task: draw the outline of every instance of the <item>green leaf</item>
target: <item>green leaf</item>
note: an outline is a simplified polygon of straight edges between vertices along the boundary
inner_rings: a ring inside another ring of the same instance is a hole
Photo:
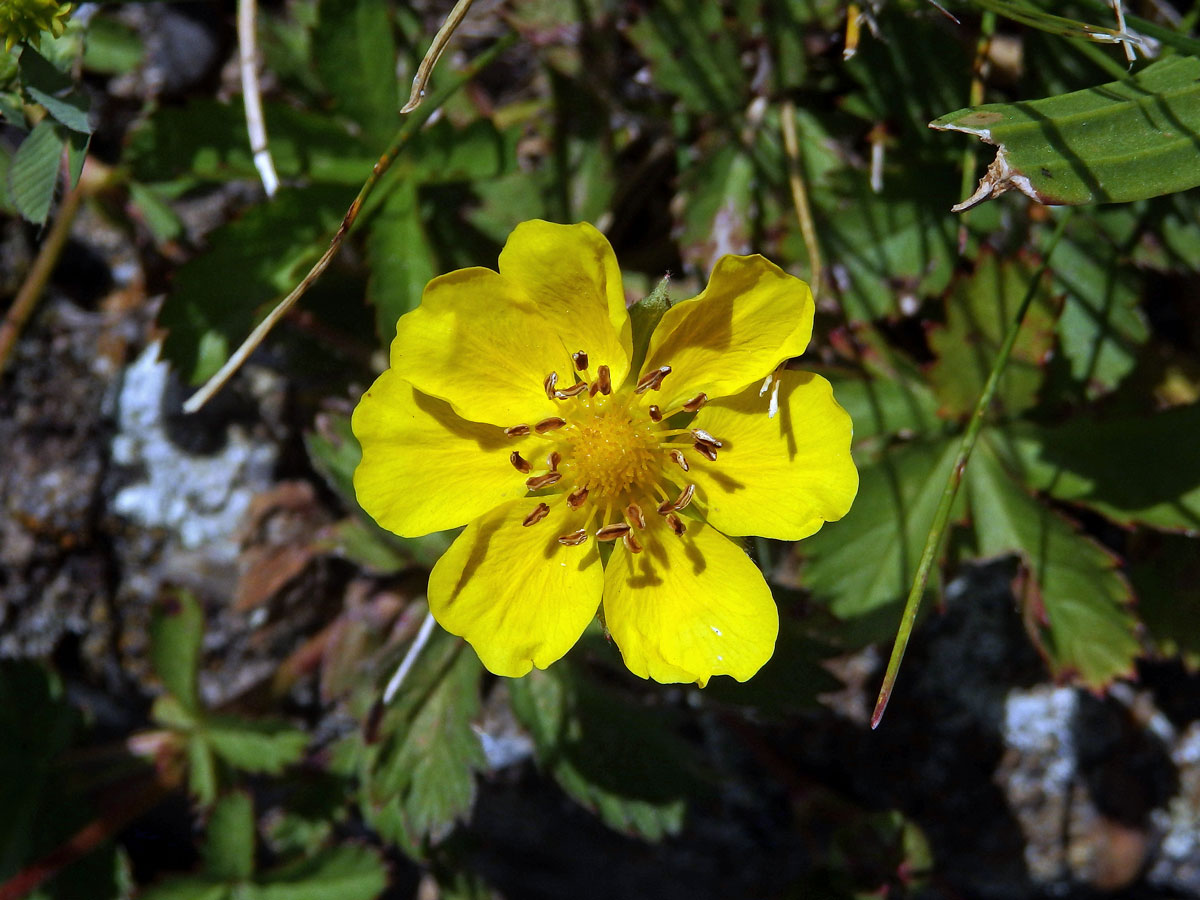
[[[682,178],[681,195],[675,204],[681,211],[679,223],[681,252],[686,262],[705,274],[724,252],[745,252],[751,241],[754,167],[749,157],[738,146],[727,144],[686,172]]]
[[[222,884],[215,884],[202,876],[194,876],[169,879],[150,887],[138,894],[140,900],[232,900],[232,887]]]
[[[110,75],[126,74],[134,70],[141,62],[144,48],[137,31],[103,11],[89,19],[83,61],[84,68],[90,71]]]
[[[561,661],[547,671],[535,670],[523,678],[509,681],[513,711],[532,736],[538,762],[568,794],[612,828],[654,841],[681,831],[689,798],[700,794],[700,783],[693,770],[689,747],[671,731],[672,720],[660,710],[652,711],[624,699],[576,671],[571,662]]]
[[[1098,419],[1088,416],[1054,427],[1026,427],[1012,431],[1012,446],[1025,483],[1033,489],[1045,491],[1056,499],[1083,505],[1122,525],[1140,524],[1162,529],[1200,532],[1200,468],[1195,464],[1200,443],[1200,403],[1159,412],[1149,412]]]
[[[183,234],[183,224],[160,191],[152,187],[137,181],[130,181],[128,185],[131,200],[139,212],[143,221],[158,245],[178,239]]]
[[[1127,202],[1200,186],[1200,57],[1174,57],[1155,62],[1132,78],[1045,99],[1006,104],[991,104],[959,110],[929,123],[932,128],[970,133],[997,147],[997,156],[973,198],[965,203],[963,209],[1013,188],[1044,204],[1081,204],[1093,202]]]
[[[635,373],[640,371],[646,355],[651,337],[660,320],[671,305],[669,293],[671,279],[669,275],[662,278],[650,293],[639,300],[629,308],[632,327],[632,339],[633,353],[630,370]]]
[[[202,849],[205,865],[205,874],[216,880],[231,882],[249,879],[253,873],[256,838],[255,820],[252,800],[248,793],[235,791],[221,797],[214,807],[208,821],[205,842]]]
[[[799,546],[807,558],[801,581],[819,599],[827,600],[833,613],[846,620],[878,614],[879,637],[894,632],[897,619],[891,607],[908,595],[938,503],[958,450],[957,438],[906,443],[886,452],[877,462],[860,468],[860,488],[851,511],[838,523],[831,523]],[[964,507],[962,495],[956,501],[956,511]]]
[[[18,210],[27,221],[40,225],[45,223],[52,203],[66,141],[61,127],[48,118],[42,120],[20,144],[8,172],[8,184],[9,194]]]
[[[78,184],[90,145],[91,135],[72,131],[67,136],[67,172],[69,180],[69,185],[72,189]]]
[[[154,609],[150,626],[150,651],[153,664],[166,689],[174,696],[187,714],[195,715],[201,712],[197,691],[197,675],[204,629],[204,614],[199,603],[189,591],[181,590]]]
[[[1034,267],[1017,260],[1000,260],[993,252],[982,252],[971,275],[958,280],[946,300],[946,326],[935,327],[929,335],[930,348],[938,358],[928,371],[929,380],[941,403],[943,416],[964,418],[972,412],[989,375],[1001,344],[1034,276]],[[1008,415],[1015,416],[1035,405],[1044,377],[1043,366],[1053,347],[1058,307],[1049,290],[1049,278],[1041,279],[995,394]]]
[[[290,864],[274,869],[259,879],[258,885],[246,885],[244,900],[371,900],[381,894],[388,885],[388,870],[376,851],[366,847],[347,845],[328,849]]]
[[[188,740],[186,747],[188,763],[188,786],[191,793],[201,807],[211,806],[216,800],[218,785],[216,761],[211,746],[203,736],[194,733]]]
[[[1161,655],[1180,657],[1192,671],[1200,670],[1200,595],[1195,588],[1200,582],[1200,542],[1194,537],[1150,534],[1138,541],[1137,550],[1140,556],[1130,567],[1130,578],[1137,595],[1138,613],[1148,632],[1149,639]]]
[[[392,189],[377,212],[372,218],[366,242],[370,276],[368,283],[368,300],[375,306],[378,336],[386,347],[395,336],[397,320],[418,305],[426,284],[438,273],[433,249],[426,234],[416,185],[411,182],[398,182]]]
[[[854,439],[856,446],[872,438],[890,437],[901,434],[911,437],[925,435],[941,430],[945,424],[937,417],[937,399],[923,380],[911,374],[882,377],[854,377],[838,372],[814,368],[833,383],[835,400],[849,413],[854,426]]]
[[[70,130],[91,135],[92,129],[88,121],[89,101],[87,95],[75,88],[72,80],[30,46],[24,46],[21,58],[21,73],[25,91],[33,101],[42,105],[53,118]]]
[[[355,120],[374,141],[382,145],[398,126],[399,93],[396,76],[396,48],[388,4],[372,0],[320,0],[319,20],[313,36],[318,73],[333,96],[335,111]]]
[[[292,728],[284,723],[267,720],[250,720],[227,716],[211,716],[204,721],[201,733],[216,754],[233,767],[249,772],[280,774],[285,767],[301,760],[309,738],[304,732]]]
[[[386,736],[380,749],[374,753],[363,791],[367,817],[381,834],[418,854],[424,842],[436,843],[446,836],[454,823],[468,814],[475,800],[475,773],[485,762],[480,740],[470,725],[479,710],[479,682],[482,670],[477,656],[449,635],[437,634],[426,646],[402,693],[385,719],[381,730]]]
[[[270,201],[248,209],[241,218],[209,234],[209,249],[176,271],[174,286],[159,315],[159,324],[169,332],[163,346],[163,355],[177,367],[185,379],[196,384],[213,374],[252,328],[263,305],[289,292],[322,250],[322,244],[335,229],[352,199],[344,188],[322,187],[282,190]]]
[[[1017,555],[1022,566],[1016,587],[1029,627],[1035,631],[1056,677],[1076,676],[1087,687],[1099,690],[1119,677],[1131,675],[1140,647],[1134,634],[1135,620],[1129,611],[1133,598],[1128,583],[1116,570],[1116,559],[1099,545],[1076,531],[1065,519],[1027,494],[1006,472],[985,435],[974,451],[965,479],[979,552],[985,556]]]

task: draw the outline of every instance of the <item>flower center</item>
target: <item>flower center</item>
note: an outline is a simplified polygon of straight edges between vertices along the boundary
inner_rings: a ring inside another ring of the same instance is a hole
[[[636,533],[646,527],[646,511],[653,510],[664,517],[673,534],[681,537],[687,529],[678,513],[690,504],[697,486],[687,483],[678,491],[670,484],[690,469],[688,454],[715,462],[722,442],[699,428],[671,428],[667,420],[679,413],[696,413],[708,400],[702,392],[675,409],[665,411],[646,401],[646,393],[659,390],[672,368],[666,365],[645,374],[634,385],[614,392],[608,367],[600,364],[593,379],[588,371],[588,355],[581,350],[572,355],[578,380],[564,387],[556,371],[548,374],[542,384],[548,397],[563,404],[562,413],[531,424],[518,424],[504,430],[510,436],[542,435],[553,447],[541,469],[515,451],[509,455],[512,465],[524,476],[528,491],[563,495],[570,511],[582,511],[583,528],[557,537],[566,546],[583,545],[593,534],[597,541],[620,541],[634,554],[644,549]],[[522,521],[527,528],[549,516],[552,496],[545,495]],[[610,521],[614,512],[621,520]]]

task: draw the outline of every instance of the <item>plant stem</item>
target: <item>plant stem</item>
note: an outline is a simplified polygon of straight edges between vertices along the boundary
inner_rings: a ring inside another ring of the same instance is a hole
[[[1074,211],[1069,208],[1059,219],[1056,227],[1046,245],[1042,263],[1034,274],[1013,320],[1010,324],[961,441],[955,461],[934,517],[902,616],[896,639],[871,719],[871,729],[878,727],[890,698],[907,645],[912,632],[932,567],[945,534],[951,510],[975,444],[1026,315],[1037,292],[1038,283],[1048,268],[1053,253]]]

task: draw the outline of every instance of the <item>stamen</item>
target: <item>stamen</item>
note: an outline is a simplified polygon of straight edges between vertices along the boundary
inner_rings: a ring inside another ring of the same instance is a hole
[[[588,390],[589,386],[586,382],[578,382],[569,388],[560,389],[554,392],[554,399],[562,400],[577,396]]]
[[[710,445],[715,448],[721,448],[724,444],[703,429],[692,429],[691,434],[699,441]]]
[[[716,448],[709,444],[701,441],[697,441],[693,444],[693,448],[711,462],[715,462],[717,458],[717,452]]]
[[[529,490],[535,491],[552,485],[558,482],[562,478],[562,474],[558,472],[550,472],[539,476],[535,476],[526,480],[526,484]]]
[[[665,499],[657,506],[657,512],[661,515],[665,516],[671,513],[675,510],[674,502],[669,499]]]
[[[544,519],[550,513],[550,507],[545,503],[541,503],[530,513],[526,516],[522,522],[523,526],[528,527]]]
[[[652,421],[656,423],[662,421],[663,417],[660,407],[656,405],[651,405],[648,409],[648,413]]]
[[[558,417],[548,417],[535,424],[534,429],[538,434],[543,434],[549,431],[558,429],[563,427],[566,423],[565,419]],[[526,433],[529,433],[527,428]]]
[[[532,469],[532,464],[528,461],[522,458],[518,451],[513,451],[510,455],[510,462],[518,471],[524,474],[528,474]]]
[[[580,508],[586,500],[588,495],[588,489],[585,487],[581,487],[569,494],[567,498],[567,504],[572,510],[576,510]]]
[[[582,528],[574,532],[558,536],[558,542],[567,546],[577,546],[582,544],[588,539],[588,532]]]
[[[546,394],[549,399],[555,399],[556,390],[556,386],[558,379],[557,371],[553,371],[546,376],[544,383],[544,389]]]
[[[606,365],[601,365],[598,369],[596,382],[599,386],[598,390],[605,395],[610,395],[612,390],[610,368]]]
[[[633,392],[640,395],[651,389],[660,390],[663,379],[672,371],[670,365],[664,365],[655,370],[646,374],[640,378]]]
[[[696,484],[688,484],[683,490],[679,496],[674,502],[673,506],[675,510],[681,510],[687,507],[692,501],[696,488]]]
[[[612,541],[624,536],[631,531],[631,526],[623,522],[621,523],[615,523],[604,526],[595,533],[596,540],[605,541]]]
[[[670,458],[674,462],[685,472],[689,471],[689,466],[681,450],[671,450],[669,454]]]
[[[669,525],[676,536],[682,536],[686,531],[686,527],[680,517],[672,513],[666,516]]]
[[[640,506],[636,503],[631,503],[625,510],[627,518],[632,525],[640,529],[644,529],[646,524],[644,514]]]
[[[706,404],[708,400],[707,393],[701,392],[683,404],[683,409],[688,412],[696,412]]]
[[[623,535],[622,539],[625,546],[632,554],[640,553],[644,549],[641,543],[631,531]]]
[[[550,471],[556,471],[562,459],[561,453],[557,451],[551,452],[547,458],[547,464]]]
[[[589,398],[594,398],[599,391],[600,387],[600,381],[593,381],[590,385],[588,393]]]
[[[526,424],[522,424],[509,427],[504,429],[504,434],[509,437],[517,437],[529,435],[531,431],[530,427]]]
[[[577,371],[583,371],[587,369],[588,365],[588,355],[583,349],[572,354],[572,358]]]

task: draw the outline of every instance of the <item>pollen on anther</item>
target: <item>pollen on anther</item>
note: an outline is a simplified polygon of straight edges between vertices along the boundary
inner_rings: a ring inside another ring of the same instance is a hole
[[[569,494],[567,498],[567,506],[573,510],[579,509],[587,499],[589,493],[587,487],[581,487]]]
[[[644,548],[633,532],[628,532],[622,536],[622,540],[626,548],[632,553],[640,553]]]
[[[696,412],[707,403],[708,398],[706,393],[701,392],[683,404],[683,409],[688,412]]]
[[[549,399],[555,399],[557,380],[558,382],[558,376],[556,371],[551,371],[546,377],[544,381],[544,389],[546,394]]]
[[[534,476],[526,480],[526,484],[529,490],[536,491],[552,485],[558,482],[562,478],[562,474],[558,472],[549,472],[539,476]]]
[[[642,376],[637,383],[634,390],[634,394],[642,394],[651,389],[660,390],[663,379],[672,371],[671,366],[664,365]]]
[[[662,422],[663,416],[660,407],[656,405],[649,405],[648,412],[649,416],[653,422]]]
[[[558,536],[557,541],[562,544],[568,546],[577,546],[584,543],[588,537],[588,533],[584,528],[577,531]]]
[[[696,484],[688,484],[674,502],[672,507],[676,510],[681,510],[687,507],[692,501],[696,488]]]
[[[643,511],[637,503],[631,503],[625,510],[628,521],[635,527],[641,529],[645,528],[646,523]]]
[[[610,368],[606,365],[602,365],[598,367],[596,384],[599,385],[599,391],[606,395],[611,394],[612,389]]]
[[[581,350],[572,354],[572,358],[576,368],[579,371],[583,371],[587,369],[589,360],[586,352]]]
[[[561,453],[557,451],[552,451],[547,458],[547,465],[550,471],[556,471],[562,459]]]
[[[682,536],[686,531],[686,527],[680,517],[672,513],[667,515],[667,521],[673,532],[677,536]]]
[[[710,445],[716,449],[723,447],[723,443],[706,431],[702,429],[692,429],[692,433],[696,440]]]
[[[716,448],[706,442],[696,441],[693,445],[693,449],[710,461],[715,462],[717,458],[717,452]]]
[[[524,474],[528,474],[532,469],[532,464],[523,458],[518,451],[513,451],[510,455],[510,462],[518,471]]]
[[[566,423],[565,419],[558,417],[548,417],[535,424],[534,429],[538,434],[543,434],[549,431],[555,430],[563,427]]]
[[[530,426],[526,424],[512,426],[504,429],[504,434],[509,437],[517,437],[529,435],[531,431]]]
[[[623,536],[631,531],[631,526],[623,522],[606,525],[596,531],[595,536],[599,541],[613,541]]]
[[[537,507],[525,517],[522,523],[524,527],[528,527],[544,519],[550,513],[550,507],[545,503],[539,503]]]
[[[681,450],[671,450],[669,454],[670,458],[674,462],[685,472],[689,471],[689,465]]]
[[[555,391],[554,398],[559,400],[566,399],[577,396],[588,390],[589,386],[586,382],[579,382],[568,388],[559,389]]]

